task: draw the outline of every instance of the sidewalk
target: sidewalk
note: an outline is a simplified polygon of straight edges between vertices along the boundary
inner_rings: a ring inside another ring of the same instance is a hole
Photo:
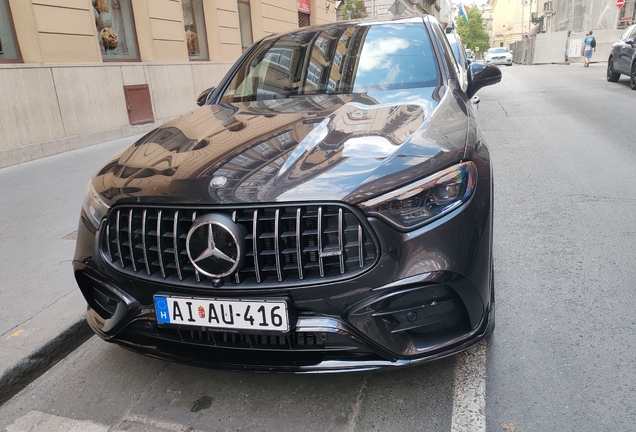
[[[138,139],[140,135],[107,142],[50,157],[0,169],[0,286],[0,405],[90,337],[92,333],[84,321],[85,302],[74,280],[71,265],[75,244],[75,236],[86,185],[91,176],[108,158]]]

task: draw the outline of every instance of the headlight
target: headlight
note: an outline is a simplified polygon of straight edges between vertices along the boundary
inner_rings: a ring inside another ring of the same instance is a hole
[[[380,217],[401,230],[410,230],[425,224],[453,210],[468,200],[474,191],[477,178],[477,170],[474,162],[463,162],[416,182],[360,204],[359,207],[368,214]]]
[[[87,186],[85,199],[83,204],[83,208],[88,218],[95,227],[95,228],[99,228],[101,221],[107,214],[110,207],[104,203],[99,195],[94,188],[91,181]]]

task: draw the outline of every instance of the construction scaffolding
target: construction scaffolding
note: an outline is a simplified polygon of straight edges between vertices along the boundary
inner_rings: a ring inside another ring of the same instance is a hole
[[[606,61],[613,45],[628,26],[636,22],[636,0],[625,0],[622,7],[618,9],[616,0],[552,0],[543,3],[543,10],[532,13],[531,20],[535,31],[530,33],[530,37],[510,44],[510,49],[513,53],[513,62],[520,64],[534,64],[572,62],[582,61],[580,50],[581,44],[587,33],[591,30],[597,41],[596,51],[593,57],[593,61]]]
[[[618,9],[616,0],[552,0],[549,4],[552,28],[545,28],[546,32],[572,31],[576,32],[593,30],[608,29],[624,29],[636,21],[635,17],[636,13],[636,0],[625,0],[624,5]]]

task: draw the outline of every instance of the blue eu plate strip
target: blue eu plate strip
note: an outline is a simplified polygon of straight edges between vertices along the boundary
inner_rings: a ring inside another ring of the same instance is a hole
[[[170,323],[168,303],[166,297],[159,296],[155,296],[154,298],[157,320],[160,323]]]

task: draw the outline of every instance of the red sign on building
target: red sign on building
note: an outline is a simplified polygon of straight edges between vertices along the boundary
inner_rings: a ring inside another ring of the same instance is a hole
[[[297,5],[298,11],[303,13],[310,14],[310,9],[309,0],[297,0]],[[619,0],[617,1],[621,1],[623,0]]]

